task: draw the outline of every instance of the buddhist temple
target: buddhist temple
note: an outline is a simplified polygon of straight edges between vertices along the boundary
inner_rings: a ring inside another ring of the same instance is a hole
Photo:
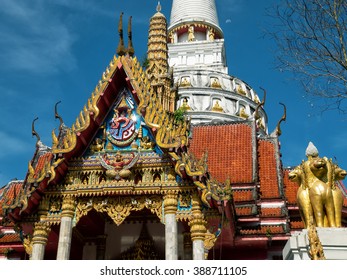
[[[281,123],[286,120],[286,108],[283,104],[283,115],[275,128],[269,128],[266,110],[266,89],[257,94],[246,82],[229,74],[225,54],[224,33],[220,26],[215,0],[173,0],[170,18],[162,13],[160,3],[153,10],[153,15],[149,20],[147,63],[143,66],[136,57],[132,39],[131,17],[126,28],[121,13],[118,27],[119,41],[115,43],[115,52],[95,88],[71,126],[65,124],[56,103],[55,116],[60,122],[59,128],[52,128],[52,143],[43,143],[35,129],[35,119],[32,124],[32,131],[37,140],[27,171],[22,180],[11,181],[0,190],[0,259],[43,260],[152,260],[156,259],[181,260],[283,259],[283,249],[292,235],[309,226],[302,217],[301,205],[297,204],[297,195],[300,185],[297,178],[308,170],[282,167],[280,148]],[[328,221],[330,226],[347,227],[347,195],[342,181],[347,173],[327,160],[322,163],[334,175],[328,186],[339,190],[340,224]],[[307,157],[316,159],[317,155],[311,152]]]

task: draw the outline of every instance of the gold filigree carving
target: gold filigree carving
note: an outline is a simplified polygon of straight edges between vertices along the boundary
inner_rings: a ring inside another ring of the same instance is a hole
[[[308,237],[310,246],[309,253],[311,259],[314,260],[323,260],[327,259],[325,257],[323,248],[317,232],[317,230],[312,220],[312,218],[309,226],[308,229]]]
[[[175,214],[177,210],[178,201],[177,200],[177,195],[175,194],[170,194],[170,193],[164,196],[164,210],[165,214]]]
[[[64,217],[70,217],[72,218],[74,216],[76,207],[76,201],[75,197],[69,196],[63,197],[62,210],[61,216]]]
[[[50,225],[48,223],[40,222],[36,222],[34,225],[34,231],[32,239],[32,244],[44,244],[44,246],[47,242],[49,233],[50,233],[51,229]]]
[[[103,212],[108,214],[110,218],[114,221],[116,225],[122,224],[125,219],[130,215],[131,211],[139,211],[145,208],[149,209],[153,213],[157,215],[160,220],[162,217],[162,196],[151,195],[153,196],[133,196],[135,197],[124,196],[101,198],[88,198],[79,199],[77,205],[75,218],[77,223],[81,217],[87,215],[90,210],[94,209],[99,212]]]
[[[30,257],[32,253],[32,237],[31,235],[27,235],[23,240],[23,246],[25,250],[26,254],[27,253]]]

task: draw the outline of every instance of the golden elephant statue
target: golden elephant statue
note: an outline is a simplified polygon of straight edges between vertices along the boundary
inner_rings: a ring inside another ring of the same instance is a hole
[[[311,142],[309,147],[306,153],[308,160],[304,162],[289,173],[289,180],[299,183],[299,188],[297,194],[297,201],[302,219],[306,228],[312,223],[318,227],[341,227],[341,216],[343,201],[343,195],[340,189],[336,185],[336,180],[343,180],[346,176],[346,171],[340,168],[325,157],[323,158],[318,157],[318,152]]]

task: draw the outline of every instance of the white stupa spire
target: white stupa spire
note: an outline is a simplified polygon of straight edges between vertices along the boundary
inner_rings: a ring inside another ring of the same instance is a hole
[[[177,27],[185,24],[196,23],[203,23],[213,27],[216,31],[222,35],[222,31],[219,25],[215,0],[173,0],[169,29],[169,31]]]

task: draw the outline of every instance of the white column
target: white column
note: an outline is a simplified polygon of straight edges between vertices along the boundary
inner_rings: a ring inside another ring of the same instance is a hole
[[[45,247],[47,243],[48,237],[50,230],[50,226],[44,223],[37,222],[39,223],[35,223],[35,226],[32,241],[32,249],[31,260],[42,260],[44,259]]]
[[[70,256],[71,243],[72,235],[72,222],[74,214],[75,208],[75,202],[74,198],[70,197],[66,197],[63,202],[60,227],[58,246],[57,256],[57,260],[68,260]]]
[[[171,194],[167,194],[164,199],[164,203],[165,235],[165,256],[166,260],[178,260],[178,242],[177,223],[176,219],[177,203],[177,195]]]

